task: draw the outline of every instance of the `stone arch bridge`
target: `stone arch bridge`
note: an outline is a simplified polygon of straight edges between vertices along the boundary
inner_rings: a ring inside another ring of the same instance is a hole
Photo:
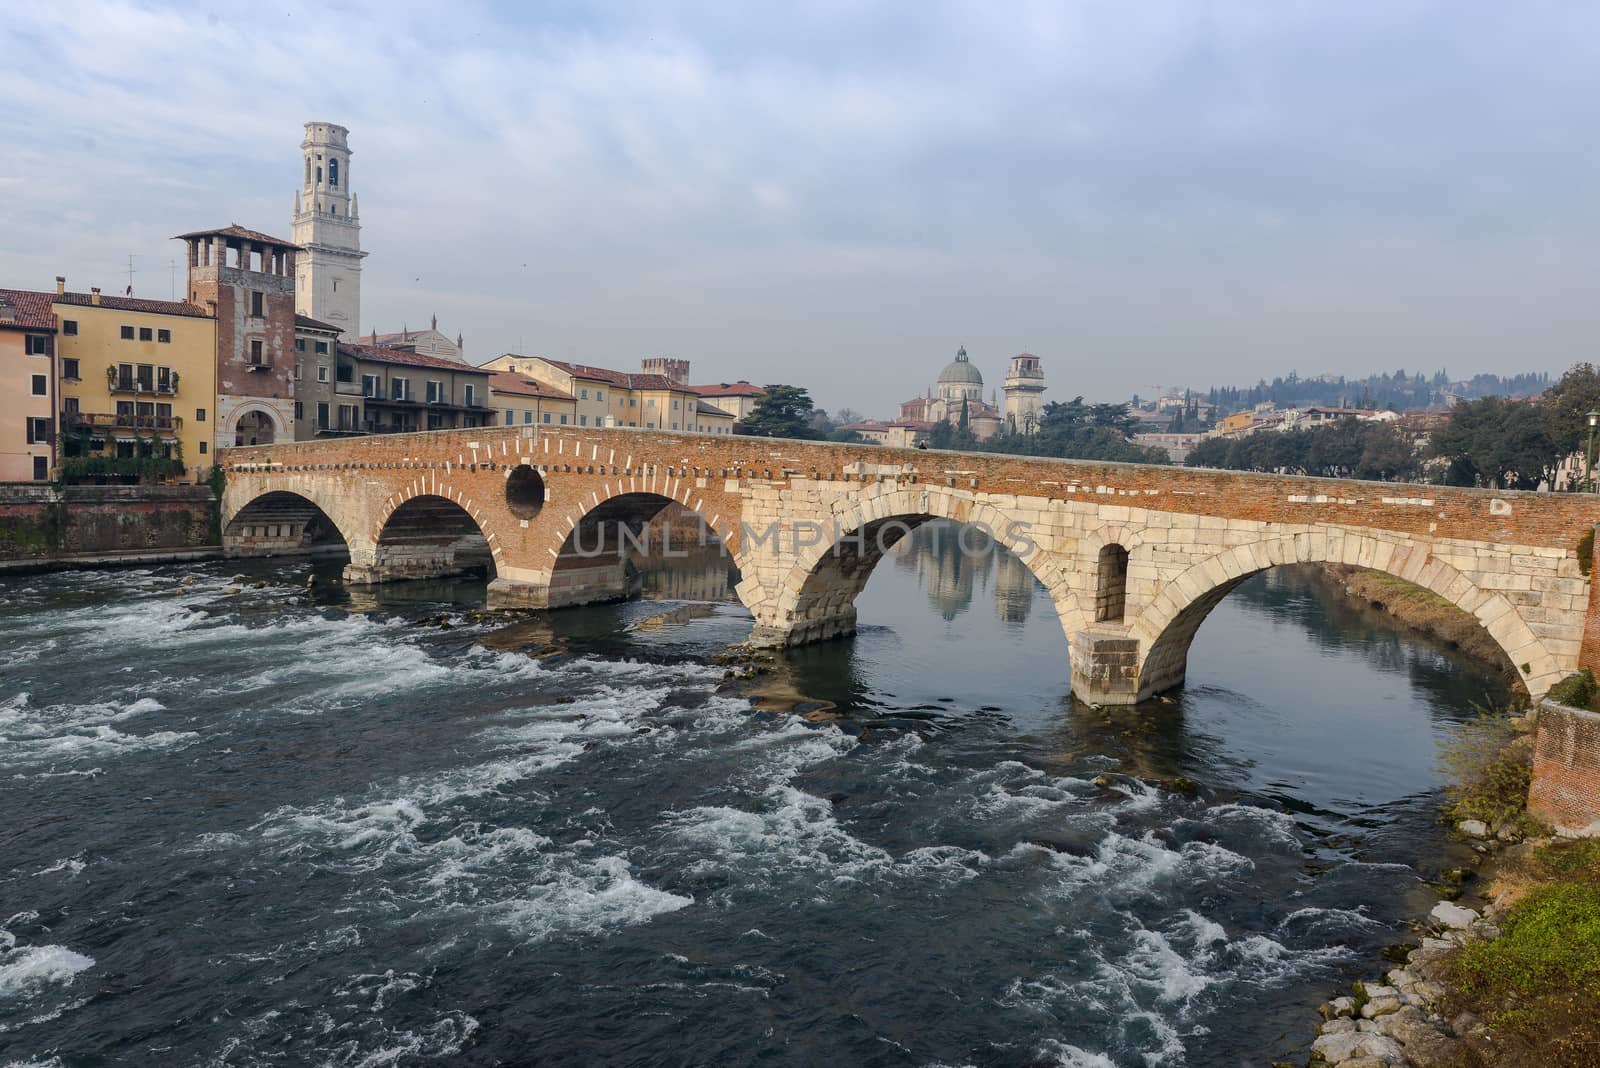
[[[302,551],[318,529],[341,536],[351,553],[345,579],[356,584],[451,574],[474,545],[491,567],[493,602],[551,608],[611,599],[627,594],[622,551],[670,501],[694,510],[723,543],[742,575],[736,593],[755,617],[754,642],[796,645],[853,633],[856,596],[884,552],[913,527],[935,516],[983,525],[1024,561],[1050,595],[1069,642],[1073,692],[1095,704],[1132,703],[1183,683],[1191,640],[1211,609],[1244,578],[1273,566],[1301,562],[1341,562],[1382,571],[1427,588],[1478,618],[1537,697],[1600,650],[1591,585],[1579,564],[1579,544],[1600,513],[1590,495],[1501,492],[853,445],[611,429],[505,427],[340,439],[225,450],[224,547],[234,555]]]

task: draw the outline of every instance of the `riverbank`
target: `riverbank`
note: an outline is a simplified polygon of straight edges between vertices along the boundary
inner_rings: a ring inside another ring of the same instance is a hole
[[[1444,896],[1417,925],[1420,943],[1394,947],[1384,955],[1405,963],[1377,979],[1355,982],[1349,994],[1324,1002],[1309,1064],[1356,1068],[1396,1065],[1417,1068],[1592,1068],[1600,1065],[1600,1018],[1592,1009],[1600,995],[1600,839],[1556,839],[1525,811],[1537,713],[1495,720],[1487,716],[1444,757],[1459,780],[1441,814],[1472,847],[1474,862],[1446,873],[1437,887]]]

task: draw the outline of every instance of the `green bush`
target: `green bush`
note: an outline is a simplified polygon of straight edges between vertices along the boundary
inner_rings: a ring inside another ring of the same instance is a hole
[[[1573,708],[1593,710],[1597,691],[1600,687],[1591,671],[1585,668],[1561,681],[1551,688],[1546,695],[1550,700]]]
[[[1509,995],[1538,996],[1576,989],[1600,998],[1600,887],[1573,883],[1558,883],[1536,889],[1509,911],[1502,924],[1503,935],[1494,941],[1473,943],[1465,948],[1456,962],[1456,978],[1464,993],[1499,998]]]
[[[1458,734],[1441,748],[1440,765],[1449,785],[1446,789],[1448,800],[1442,811],[1443,820],[1452,823],[1467,819],[1481,820],[1492,826],[1504,822],[1522,823],[1526,816],[1526,803],[1531,777],[1531,749],[1525,744],[1518,744],[1506,711],[1492,708],[1479,708],[1474,719],[1464,724]]]

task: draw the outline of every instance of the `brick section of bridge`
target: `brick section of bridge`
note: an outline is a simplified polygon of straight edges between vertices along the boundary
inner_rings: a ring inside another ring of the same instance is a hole
[[[1075,692],[1102,703],[1128,702],[1183,681],[1189,640],[1209,609],[1238,581],[1266,567],[1300,561],[1339,561],[1386,571],[1434,590],[1478,617],[1518,667],[1534,694],[1600,653],[1600,629],[1575,552],[1597,515],[1594,498],[1349,481],[1009,456],[616,429],[509,427],[333,440],[227,450],[220,459],[229,472],[223,518],[242,547],[256,499],[269,492],[298,494],[325,511],[351,548],[353,575],[378,578],[450,567],[449,545],[418,546],[414,528],[405,550],[406,571],[385,572],[389,521],[412,500],[442,498],[461,506],[489,544],[500,598],[535,605],[550,603],[552,587],[570,604],[583,600],[582,577],[559,574],[574,560],[569,534],[606,501],[676,501],[699,512],[729,547],[743,576],[738,593],[757,618],[758,638],[795,643],[852,632],[855,599],[884,545],[856,555],[839,535],[853,529],[882,530],[936,516],[985,523],[1009,545],[1008,526],[1022,530],[1027,564],[1051,595],[1072,649]],[[1100,551],[1109,543],[1128,551],[1125,617],[1095,622]],[[533,517],[514,515],[506,500],[506,478],[521,463],[543,476],[547,500]],[[595,597],[614,594],[596,577]]]
[[[1537,722],[1532,782],[1529,801],[1530,812],[1564,833],[1583,836],[1600,835],[1600,714],[1571,708],[1547,700],[1540,703]]]

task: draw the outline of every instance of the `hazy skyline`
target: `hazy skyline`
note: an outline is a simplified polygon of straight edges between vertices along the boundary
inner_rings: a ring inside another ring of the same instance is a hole
[[[1600,314],[1594,298],[1600,12],[1576,6],[1232,4],[809,5],[779,14],[741,6],[570,3],[534,9],[349,4],[260,8],[239,19],[202,7],[102,2],[18,8],[0,42],[0,124],[9,147],[1,174],[0,285],[45,289],[60,272],[72,288],[121,292],[131,252],[136,295],[168,298],[176,233],[235,222],[287,238],[305,120],[349,126],[365,248],[362,331],[424,326],[433,314],[476,363],[508,350],[634,369],[642,355],[690,358],[695,380],[789,381],[810,387],[820,405],[888,417],[964,344],[992,388],[1016,351],[1042,355],[1054,398],[1122,399],[1158,384],[1246,384],[1282,373],[1558,371],[1593,354]]]

